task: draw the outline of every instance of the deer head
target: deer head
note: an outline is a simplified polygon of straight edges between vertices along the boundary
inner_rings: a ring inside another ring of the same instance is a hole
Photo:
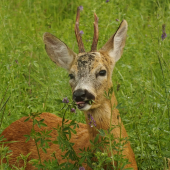
[[[49,33],[44,33],[44,41],[46,48],[47,53],[53,62],[60,66],[64,68],[68,71],[70,78],[69,82],[71,86],[73,94],[73,98],[77,105],[80,110],[85,110],[85,111],[96,108],[100,107],[106,99],[104,96],[104,92],[108,90],[112,85],[112,72],[115,64],[120,58],[122,54],[125,43],[127,30],[128,26],[126,21],[124,19],[114,35],[111,36],[111,37],[101,49],[97,51],[98,33],[98,19],[95,13],[94,16],[95,20],[94,25],[94,35],[92,47],[90,52],[85,52],[84,46],[82,40],[79,30],[79,26],[80,8],[77,9],[77,14],[75,28],[75,32],[78,44],[79,50],[79,54],[77,54],[70,49],[67,45],[53,35]],[[94,103],[92,101],[93,99]]]

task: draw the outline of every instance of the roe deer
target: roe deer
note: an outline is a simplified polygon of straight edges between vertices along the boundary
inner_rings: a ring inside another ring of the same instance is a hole
[[[93,140],[99,132],[95,129],[109,129],[111,121],[111,125],[117,125],[121,123],[121,137],[123,138],[128,137],[127,133],[119,116],[118,110],[115,107],[111,118],[111,107],[110,100],[105,98],[104,92],[108,92],[108,90],[112,85],[112,72],[116,62],[120,59],[125,45],[126,35],[128,26],[127,22],[123,20],[116,32],[101,49],[97,51],[98,33],[98,19],[95,13],[95,18],[94,27],[94,37],[90,53],[85,51],[79,30],[79,24],[80,10],[78,7],[75,28],[75,32],[79,49],[79,54],[74,53],[68,46],[54,36],[49,33],[44,33],[44,40],[46,51],[51,60],[68,71],[70,78],[69,82],[71,86],[73,95],[73,99],[77,105],[78,108],[84,112],[86,119],[86,124],[79,123],[79,128],[76,128],[77,134],[72,134],[71,142],[76,144],[73,147],[76,153],[80,153],[80,149],[86,148],[90,146],[89,140]],[[28,161],[31,159],[38,159],[38,154],[36,148],[35,143],[32,139],[28,143],[24,143],[26,138],[22,135],[30,134],[32,126],[32,121],[24,122],[27,117],[23,117],[12,124],[3,131],[2,135],[9,141],[18,141],[20,142],[6,144],[13,153],[9,161],[10,165],[15,164],[16,158],[21,153],[25,155],[31,152]],[[35,127],[36,132],[44,129],[52,130],[54,127],[61,126],[62,119],[51,113],[42,113],[40,116],[48,126],[40,128]],[[58,145],[51,143],[49,148],[46,154],[40,149],[40,156],[42,161],[50,159],[50,155],[55,151],[59,164],[67,161],[62,159],[60,150]],[[136,170],[137,166],[134,154],[129,142],[125,146],[123,153],[124,157],[128,159],[130,163],[126,167],[131,167]],[[96,122],[96,128],[89,126],[90,120],[87,118],[90,113]],[[120,127],[116,127],[112,132],[116,138],[120,138]],[[113,92],[111,99],[112,105],[117,105],[117,101]],[[52,140],[56,140],[57,133],[54,129],[50,135],[52,136]],[[27,163],[26,170],[32,170],[33,168],[31,164]],[[23,166],[23,162],[20,162],[19,166]],[[86,169],[90,169],[86,164]],[[88,101],[95,101],[92,103]]]

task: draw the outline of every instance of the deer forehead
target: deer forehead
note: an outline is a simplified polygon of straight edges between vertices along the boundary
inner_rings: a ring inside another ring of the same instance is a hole
[[[80,76],[84,76],[90,73],[92,73],[98,70],[100,71],[100,70],[104,69],[109,70],[110,61],[107,55],[99,52],[91,52],[87,53],[82,53],[78,54],[71,68],[70,72],[75,73]]]

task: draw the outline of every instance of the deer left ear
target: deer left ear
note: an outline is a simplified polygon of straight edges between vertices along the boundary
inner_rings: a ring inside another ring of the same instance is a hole
[[[67,45],[57,38],[51,34],[50,33],[46,33],[44,34],[44,38],[45,48],[47,53],[53,62],[54,62],[58,65],[68,70],[69,70],[72,63],[76,56],[76,52],[75,54],[71,49],[67,47]]]
[[[123,52],[123,49],[125,45],[126,38],[128,25],[126,21],[127,20],[123,20],[115,34],[113,35],[101,49],[102,50],[107,51],[110,56],[110,57],[114,59],[116,63],[119,59],[120,59]]]

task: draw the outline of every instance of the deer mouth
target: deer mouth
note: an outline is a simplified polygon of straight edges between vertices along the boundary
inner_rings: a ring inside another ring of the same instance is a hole
[[[90,100],[86,100],[88,101],[82,101],[76,102],[76,104],[78,107],[78,109],[83,110],[84,110],[84,109],[87,105],[91,105],[90,102]]]

